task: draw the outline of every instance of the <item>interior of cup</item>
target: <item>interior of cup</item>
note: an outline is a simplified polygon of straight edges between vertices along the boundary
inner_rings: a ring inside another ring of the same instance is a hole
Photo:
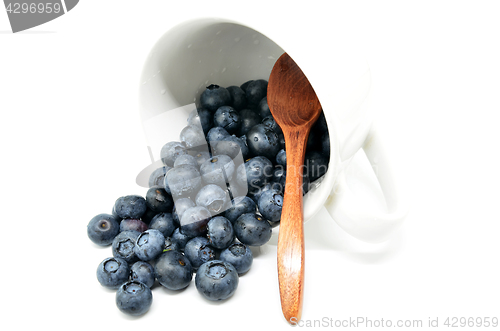
[[[143,69],[140,88],[140,113],[152,159],[159,160],[161,147],[168,141],[178,141],[180,132],[186,125],[189,114],[196,106],[199,96],[208,85],[215,84],[226,87],[233,85],[239,86],[248,80],[263,79],[267,80],[276,61],[285,51],[275,42],[258,31],[239,23],[217,19],[199,19],[180,24],[163,35],[154,46],[149,55]],[[332,149],[329,169],[323,180],[327,185],[317,183],[304,198],[304,219],[311,218],[321,207],[332,190],[336,167],[330,168],[338,162],[335,150],[339,150],[334,138],[334,130],[330,130],[331,149]]]

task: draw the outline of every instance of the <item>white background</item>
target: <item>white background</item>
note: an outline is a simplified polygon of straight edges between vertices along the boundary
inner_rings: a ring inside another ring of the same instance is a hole
[[[281,313],[277,282],[275,241],[261,248],[250,272],[242,277],[236,295],[223,304],[207,302],[196,291],[194,284],[177,294],[158,287],[153,290],[154,302],[149,312],[139,319],[126,317],[115,308],[114,293],[101,287],[94,276],[99,261],[111,255],[110,248],[99,248],[87,239],[86,224],[96,214],[110,211],[117,196],[145,193],[145,189],[135,185],[135,176],[150,162],[137,108],[140,70],[152,45],[170,27],[189,18],[204,16],[229,17],[243,22],[264,21],[279,24],[297,24],[326,36],[340,34],[361,44],[372,71],[372,105],[405,196],[412,206],[403,226],[388,243],[373,245],[362,243],[344,233],[323,211],[305,225],[306,247],[306,276],[303,322],[325,318],[339,320],[361,317],[377,320],[422,320],[425,327],[429,318],[438,318],[442,329],[446,317],[500,317],[500,239],[500,174],[499,140],[500,84],[500,3],[492,1],[344,2],[316,2],[206,1],[82,1],[64,17],[22,33],[12,35],[5,11],[0,10],[0,52],[1,170],[2,266],[0,274],[2,282],[3,324],[18,329],[49,327],[55,329],[177,329],[182,327],[225,329],[288,328]],[[321,25],[332,30],[314,30]]]

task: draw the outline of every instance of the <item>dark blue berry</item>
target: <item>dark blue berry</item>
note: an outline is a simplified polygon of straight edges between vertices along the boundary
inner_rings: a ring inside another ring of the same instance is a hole
[[[240,216],[235,222],[233,227],[236,235],[237,239],[244,244],[252,246],[259,246],[263,245],[268,242],[271,237],[272,233],[272,228],[268,221],[259,215],[252,213],[248,213]]]
[[[258,113],[255,110],[246,108],[247,109],[243,109],[239,112],[241,121],[241,128],[240,126],[239,136],[246,135],[249,130],[254,126],[261,123],[262,119]]]
[[[282,166],[286,168],[286,151],[283,149],[281,149],[276,156],[276,162],[277,164]]]
[[[193,270],[190,261],[181,253],[175,250],[171,250],[163,253],[159,256],[155,264],[154,271],[155,269],[155,275],[159,283],[166,288],[172,290],[179,290],[187,287],[191,282],[193,274]]]
[[[182,217],[180,221],[180,231],[185,235],[189,237],[195,237],[203,235],[206,233],[206,226],[211,217],[210,211],[204,207],[200,206],[196,206],[188,209],[184,212]]]
[[[158,255],[162,253],[164,244],[165,242],[165,238],[161,232],[157,230],[153,229],[149,229],[139,235],[139,236],[136,240],[134,251],[137,256],[140,260],[149,261],[155,259]]]
[[[163,167],[157,169],[152,172],[149,178],[148,185],[149,187],[158,186],[163,186],[164,184],[164,180],[166,173],[172,168],[167,166],[163,166]]]
[[[162,212],[171,212],[174,204],[171,195],[167,193],[163,186],[154,186],[149,188],[145,196],[147,208],[157,213]]]
[[[220,107],[225,105],[229,105],[231,102],[231,95],[227,89],[214,84],[211,84],[203,91],[200,97],[200,102],[202,107],[210,111],[214,112]]]
[[[246,140],[246,136],[237,137],[234,135],[227,137],[222,140],[211,142],[212,153],[214,156],[221,155],[226,155],[233,159],[233,160],[239,156],[243,160],[247,158],[249,154],[249,151]]]
[[[119,310],[124,313],[128,315],[135,316],[139,316],[145,314],[149,310],[152,303],[152,293],[149,287],[141,282],[132,280],[134,281],[129,281],[121,285],[116,294],[116,304]]]
[[[147,208],[146,201],[142,196],[136,195],[129,195],[118,198],[116,201],[114,208],[118,216],[123,219],[128,218],[141,218],[146,211]]]
[[[188,241],[184,249],[184,254],[189,260],[194,270],[198,269],[202,264],[208,261],[215,259],[215,253],[214,249],[210,246],[209,241],[206,237],[195,237]]]
[[[267,102],[267,97],[264,97],[259,103],[257,107],[258,110],[261,117],[261,118],[265,118],[269,116],[272,116],[270,109]]]
[[[223,106],[218,108],[214,115],[214,126],[223,128],[230,134],[235,134],[239,132],[241,125],[241,121],[239,113],[233,108],[229,106]]]
[[[233,227],[231,222],[226,218],[222,216],[218,216],[213,218],[208,222],[207,227],[207,236],[209,240],[210,245],[218,249],[222,249],[226,248],[233,242],[235,237]]]
[[[129,231],[138,231],[139,233],[144,231],[148,229],[148,225],[140,219],[123,219],[120,223],[120,232]]]
[[[264,156],[270,160],[274,160],[278,152],[281,148],[278,135],[275,131],[269,128],[263,124],[258,124],[253,127],[248,131],[247,136],[247,144],[250,151],[253,155],[257,155]]]
[[[124,259],[127,263],[133,263],[138,260],[138,258],[135,253],[134,249],[136,240],[140,234],[140,232],[133,230],[128,230],[119,233],[113,241],[112,246],[112,252],[114,257],[120,258]]]
[[[177,247],[177,250],[182,251],[183,251],[186,244],[191,238],[192,237],[187,236],[180,232],[180,228],[176,228],[176,229],[173,233],[170,239],[171,239],[171,243]]]
[[[248,84],[245,91],[248,104],[253,105],[258,105],[261,100],[267,95],[267,87],[268,83],[267,81],[262,79],[257,79],[259,80],[255,80]]]
[[[176,199],[188,197],[195,195],[201,187],[202,183],[200,174],[196,167],[187,165],[182,165],[172,169],[167,173],[166,178],[173,198]]]
[[[273,117],[274,116],[267,116],[262,120],[262,124],[263,124],[269,128],[274,131],[279,135],[282,131],[281,127],[279,126]]]
[[[248,184],[248,191],[253,192],[257,190],[267,183],[272,178],[274,169],[272,163],[266,157],[262,156],[257,156],[248,160],[243,164],[238,167],[237,171],[237,175],[236,179],[239,185],[243,186]]]
[[[214,126],[216,127],[211,128],[208,133],[207,136],[206,140],[210,143],[213,143],[211,142],[222,140],[230,136],[230,134],[222,127]]]
[[[110,245],[115,237],[120,231],[119,218],[116,217],[110,214],[99,214],[92,218],[89,222],[87,226],[87,233],[90,240],[96,244],[102,246],[106,246]]]
[[[254,81],[252,80],[250,80],[246,82],[241,85],[240,86],[241,89],[245,92],[246,92],[247,86],[252,82]]]
[[[192,111],[188,119],[188,124],[190,125],[194,125],[202,128],[203,131],[205,135],[207,134],[210,129],[213,125],[213,113],[206,109],[202,108],[199,108]]]
[[[204,207],[209,210],[212,215],[216,215],[225,210],[229,201],[229,197],[226,191],[219,186],[214,184],[209,184],[200,189],[195,199],[196,205]]]
[[[160,231],[163,235],[164,237],[168,237],[172,235],[172,234],[176,228],[176,226],[171,213],[163,213],[163,212],[158,214],[152,219],[150,224],[149,225],[149,229],[154,229]]]
[[[206,298],[206,299],[214,301],[227,299],[233,295],[237,288],[239,280],[238,274],[235,268],[229,263],[218,260],[212,260],[201,265],[195,277],[195,284],[198,292]]]
[[[232,264],[236,270],[239,275],[246,273],[250,268],[253,262],[253,255],[249,247],[241,243],[234,243],[227,248],[222,251],[219,258],[222,261]]]
[[[263,193],[260,197],[258,201],[258,205],[259,211],[262,215],[266,219],[271,222],[278,222],[280,221],[283,203],[283,196],[280,190],[271,189]]]
[[[229,92],[231,97],[231,106],[237,110],[240,110],[244,108],[247,104],[245,91],[243,91],[240,87],[236,86],[230,86],[226,88]]]
[[[129,265],[124,259],[116,257],[111,257],[103,260],[99,265],[97,269],[97,278],[100,284],[105,287],[112,289],[118,289],[120,285],[124,283],[128,280],[130,273]]]

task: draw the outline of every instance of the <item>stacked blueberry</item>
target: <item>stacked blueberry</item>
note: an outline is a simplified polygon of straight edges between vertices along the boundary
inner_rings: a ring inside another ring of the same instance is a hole
[[[117,198],[110,214],[99,214],[90,221],[87,228],[88,237],[95,243],[102,246],[111,245],[113,257],[105,258],[97,268],[97,280],[105,287],[117,290],[116,303],[121,312],[132,315],[141,315],[147,312],[152,302],[151,288],[157,283],[171,290],[179,290],[188,286],[196,272],[195,285],[201,295],[210,300],[223,300],[232,296],[238,285],[239,276],[250,270],[253,259],[249,246],[261,246],[269,241],[273,227],[280,223],[286,177],[286,152],[283,133],[271,115],[267,102],[267,81],[261,79],[246,82],[242,85],[225,88],[212,84],[200,95],[200,106],[189,115],[187,126],[180,132],[179,141],[165,143],[160,153],[164,166],[154,171],[150,176],[148,192],[144,196],[130,195]],[[311,131],[304,166],[304,194],[309,188],[309,184],[323,175],[327,170],[330,150],[328,131],[325,119],[322,115]]]

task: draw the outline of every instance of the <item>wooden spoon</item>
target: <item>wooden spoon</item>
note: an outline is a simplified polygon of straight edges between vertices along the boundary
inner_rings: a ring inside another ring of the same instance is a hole
[[[282,309],[284,316],[289,323],[296,322],[301,319],[304,278],[304,239],[303,232],[302,173],[307,141],[311,127],[318,118],[321,111],[321,105],[313,89],[308,80],[301,70],[288,54],[284,53],[275,63],[268,82],[267,99],[270,110],[273,116],[282,129],[285,139],[287,159],[286,182],[284,198],[279,231],[277,252],[279,285]]]

